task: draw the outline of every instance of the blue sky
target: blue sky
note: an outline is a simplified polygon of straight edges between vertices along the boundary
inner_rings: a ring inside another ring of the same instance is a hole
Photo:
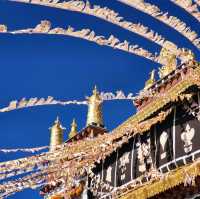
[[[33,97],[43,97],[52,96],[57,99],[69,100],[73,99],[84,100],[85,96],[90,95],[95,83],[100,90],[106,92],[113,92],[117,90],[122,90],[126,93],[130,92],[135,93],[142,89],[150,71],[154,68],[158,68],[159,65],[140,57],[107,47],[99,46],[90,42],[74,38],[64,36],[44,35],[18,35],[0,34],[0,67],[1,71],[0,82],[0,107],[7,105],[10,100]],[[49,129],[58,114],[66,129],[65,134],[65,140],[70,127],[71,120],[75,117],[77,121],[79,130],[85,126],[87,110],[86,106],[69,105],[64,107],[58,106],[49,106],[24,109],[0,114],[0,148],[34,147],[48,145],[49,141]],[[153,52],[159,52],[160,48],[151,42],[117,26],[91,16],[73,12],[39,6],[9,2],[6,0],[0,0],[0,23],[8,25],[9,29],[21,29],[35,26],[42,20],[46,19],[51,21],[54,26],[67,27],[69,24],[77,29],[86,28],[92,28],[97,34],[106,36],[113,34],[122,40],[126,39],[132,43],[137,43]],[[181,47],[191,48],[199,61],[200,55],[199,51],[186,39],[178,33],[165,25],[142,13],[118,2],[115,0],[91,0],[91,3],[112,8],[117,11],[126,19],[135,22],[142,22],[163,35],[168,39],[177,43]],[[104,122],[107,128],[111,130],[135,113],[135,109],[131,101],[114,101],[112,102],[105,102],[103,106]],[[164,11],[168,10],[171,15],[175,15],[188,23],[200,36],[200,31],[198,22],[183,10],[172,4],[167,0],[148,0],[157,5]],[[23,199],[27,198],[32,199],[40,198],[38,192],[28,190],[10,197],[14,199]],[[16,158],[24,154],[13,154],[7,155],[0,153],[0,161]]]

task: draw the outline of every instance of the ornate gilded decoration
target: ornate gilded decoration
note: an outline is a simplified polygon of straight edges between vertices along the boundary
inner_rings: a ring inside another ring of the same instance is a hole
[[[182,63],[186,63],[190,61],[195,60],[195,56],[193,52],[190,50],[183,49],[181,53],[180,54],[181,59]]]
[[[73,119],[71,126],[71,130],[69,134],[69,139],[73,137],[77,134],[77,125],[75,119]]]
[[[93,124],[99,125],[103,125],[102,108],[102,100],[96,86],[95,87],[93,91],[93,95],[92,96],[88,98],[88,109],[87,122],[87,126]]]
[[[127,120],[121,125],[115,129],[109,134],[105,134],[95,138],[96,139],[81,140],[77,143],[73,143],[69,146],[67,146],[63,149],[63,153],[65,156],[64,160],[66,164],[74,165],[70,168],[70,172],[65,171],[69,179],[69,184],[68,182],[66,189],[71,190],[72,183],[70,184],[74,176],[84,170],[84,166],[88,164],[88,175],[92,177],[92,172],[90,172],[95,166],[95,162],[99,162],[104,159],[111,154],[130,138],[134,135],[138,133],[143,133],[149,130],[153,125],[165,120],[167,116],[171,113],[172,109],[165,110],[157,112],[169,103],[172,103],[178,101],[183,100],[189,96],[183,93],[188,88],[195,85],[200,86],[200,67],[198,63],[193,63],[195,64],[187,65],[187,73],[183,74],[181,81],[178,82],[165,91],[164,95],[160,95],[156,93],[153,97],[155,100],[152,101],[140,111],[135,115],[131,117]],[[130,191],[130,195],[126,191],[127,198],[132,198],[136,195],[135,199],[139,198],[141,199],[153,196],[180,183],[180,182],[184,182],[185,178],[184,173],[177,170],[177,172],[170,172],[171,177],[160,180],[160,178],[154,181],[150,181],[146,184],[141,185],[139,184],[135,185],[137,189]],[[79,153],[81,158],[75,159],[73,155]],[[83,152],[88,155],[86,157],[82,156],[79,152]],[[148,118],[153,114],[155,114],[153,118]],[[176,182],[178,178],[180,181]]]
[[[190,74],[187,75],[182,78],[182,80],[165,92],[165,95],[155,96],[152,97],[156,99],[157,100],[154,100],[150,103],[143,108],[145,109],[143,109],[133,116],[131,117],[126,121],[114,130],[115,132],[115,130],[119,132],[124,128],[127,126],[133,125],[133,126],[142,121],[170,102],[172,102],[176,101],[180,98],[179,96],[181,95],[181,100],[188,97],[187,93],[186,95],[182,94],[186,89],[193,85],[195,85],[200,86],[200,67],[198,63],[196,63],[195,69],[189,68],[187,69],[191,70]]]
[[[155,82],[155,70],[151,70],[153,71],[150,73],[150,79],[148,79],[145,83],[144,91],[145,90],[146,90],[152,86]]]
[[[66,128],[62,127],[62,126],[60,122],[58,116],[57,119],[55,121],[53,126],[51,127],[50,128],[51,133],[50,140],[50,148],[51,152],[52,150],[56,149],[56,146],[61,145],[63,142],[63,130]]]
[[[151,119],[143,121],[148,117],[164,106],[169,102],[173,102],[179,99],[179,95],[192,85],[198,85],[200,81],[199,77],[200,71],[198,67],[194,69],[191,68],[191,72],[180,82],[167,91],[165,95],[160,96],[160,100],[155,100],[134,116],[130,118],[125,122],[121,125],[112,131],[112,133],[108,135],[106,134],[94,140],[81,141],[76,145],[70,149],[71,153],[75,153],[80,151],[80,149],[85,149],[84,151],[89,154],[92,153],[93,155],[93,150],[97,152],[93,160],[87,160],[79,162],[79,166],[86,164],[86,162],[91,164],[91,167],[95,165],[92,164],[97,161],[98,157],[104,154],[103,157],[105,157],[110,154],[111,154],[114,149],[115,151],[117,147],[121,146],[123,142],[117,143],[117,139],[122,137],[131,136],[135,133],[141,133],[145,132],[150,129],[150,127],[160,121],[163,121],[170,112],[170,111],[161,112],[155,117]],[[114,145],[110,144],[105,148],[101,149],[100,145],[104,142],[106,140],[110,143],[116,142]],[[124,142],[127,140],[123,138]],[[127,132],[130,132],[128,136]],[[94,148],[95,145],[95,150]]]
[[[164,65],[160,68],[159,69],[159,77],[162,78],[169,74],[170,73],[174,70],[176,69],[177,62],[176,57],[177,51],[177,47],[173,44],[170,42],[165,42],[164,46],[161,51],[159,57],[159,62],[163,64]],[[171,50],[168,50],[169,49]]]

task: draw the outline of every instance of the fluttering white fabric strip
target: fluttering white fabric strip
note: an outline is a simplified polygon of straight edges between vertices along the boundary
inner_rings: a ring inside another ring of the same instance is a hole
[[[55,97],[49,96],[45,99],[46,98],[40,98],[34,97],[29,99],[23,98],[20,100],[19,101],[15,100],[11,101],[8,106],[1,108],[0,107],[0,112],[7,112],[20,109],[26,108],[39,106],[54,105],[59,105],[63,106],[70,105],[87,105],[87,101],[85,100],[82,101],[78,100],[67,100],[69,101],[63,100],[57,100],[53,98]],[[132,93],[130,93],[126,95],[123,91],[120,90],[115,92],[102,92],[101,91],[100,96],[103,102],[104,101],[123,100],[129,100],[133,101],[136,97],[137,96]],[[146,94],[144,92],[144,96],[151,96],[147,91]]]
[[[170,16],[168,12],[165,12],[161,11],[159,7],[155,5],[148,3],[147,3],[143,0],[136,0],[138,1],[130,0],[118,0],[118,1],[134,8],[151,16],[169,26],[174,29],[180,33],[185,37],[194,45],[199,49],[200,49],[200,39],[197,33],[193,30],[184,22],[178,18],[174,16]]]
[[[163,45],[166,40],[164,37],[141,23],[134,23],[126,20],[116,12],[110,8],[104,7],[103,8],[98,5],[93,5],[93,6],[88,2],[90,1],[86,1],[86,3],[82,0],[61,1],[59,0],[54,1],[50,0],[9,0],[11,1],[20,2],[45,6],[62,9],[67,10],[84,13],[85,14],[94,16],[121,27],[124,29],[128,30],[145,38],[161,46],[163,46]]]
[[[200,12],[198,8],[198,5],[191,0],[169,0],[174,3],[178,6],[182,8],[191,15],[195,18],[200,22]]]
[[[0,152],[7,153],[23,152],[33,153],[38,152],[42,150],[48,149],[50,147],[48,146],[41,146],[43,147],[28,148],[22,148],[8,149],[0,149]]]
[[[96,35],[94,31],[89,29],[76,30],[72,27],[70,26],[66,29],[64,29],[59,27],[55,28],[51,28],[51,22],[47,21],[48,20],[44,20],[34,28],[30,28],[21,30],[9,31],[5,25],[0,25],[0,33],[21,34],[48,34],[52,35],[53,34],[60,35],[64,35],[78,38],[93,42],[99,45],[108,46],[114,49],[118,49],[141,57],[148,59],[157,63],[159,63],[159,60],[157,56],[152,54],[152,53],[136,44],[130,46],[130,42],[126,41],[120,42],[120,40],[113,35],[110,35],[108,39],[107,39],[103,36]]]
[[[50,95],[47,99],[43,98],[38,98],[36,97],[28,99],[24,98],[23,98],[19,101],[15,100],[11,101],[8,106],[0,109],[0,112],[7,112],[15,110],[20,109],[31,107],[41,106],[50,105],[63,105],[63,106],[72,104],[79,105],[87,105],[87,101],[80,101],[74,100],[64,101],[56,100],[52,97]]]

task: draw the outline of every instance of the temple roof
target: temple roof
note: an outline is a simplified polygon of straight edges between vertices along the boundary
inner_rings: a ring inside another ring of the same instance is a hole
[[[114,151],[128,141],[134,135],[138,133],[142,133],[147,132],[153,125],[165,120],[167,116],[171,113],[172,109],[170,104],[183,100],[188,97],[188,93],[184,93],[187,89],[193,86],[200,86],[200,64],[196,62],[190,62],[179,67],[171,74],[175,74],[167,77],[165,81],[162,80],[155,83],[159,86],[152,86],[156,89],[160,87],[159,85],[164,86],[165,90],[158,90],[154,92],[151,101],[147,104],[133,116],[131,117],[115,129],[109,134],[103,134],[93,139],[85,139],[77,141],[76,140],[67,145],[65,149],[67,151],[68,157],[64,160],[74,166],[70,169],[70,173],[68,173],[69,181],[67,185],[67,189],[70,190],[71,185],[70,181],[73,181],[74,175],[83,173],[87,170],[88,175],[93,175],[91,169],[95,167],[95,163],[99,163],[102,159],[103,160],[108,156]],[[169,188],[167,187],[163,187],[163,190]],[[139,184],[138,188],[141,186]],[[135,191],[135,185],[134,188]]]
[[[83,139],[91,137],[91,130],[95,130],[92,136],[94,137],[92,138],[94,138],[99,135],[101,135],[108,132],[107,129],[102,126],[97,125],[99,126],[96,125],[96,124],[91,124],[85,127],[75,134],[73,136],[69,137],[69,139],[64,142],[68,143],[73,141],[79,141]]]

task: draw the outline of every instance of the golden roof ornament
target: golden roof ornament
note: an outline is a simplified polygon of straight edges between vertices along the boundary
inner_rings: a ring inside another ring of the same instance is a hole
[[[145,90],[146,90],[152,86],[155,82],[155,69],[153,69],[150,74],[150,79],[148,79],[145,83],[144,91]]]
[[[70,139],[76,135],[77,133],[77,125],[75,119],[73,119],[71,126],[71,130],[69,134],[69,139]]]
[[[95,87],[93,91],[93,95],[92,96],[88,98],[88,108],[87,121],[86,125],[88,126],[89,125],[95,125],[99,126],[103,125],[102,108],[102,100],[96,86]]]
[[[53,126],[49,128],[51,133],[50,138],[50,151],[52,151],[56,149],[56,146],[61,145],[63,142],[63,130],[66,128],[62,127],[62,126],[59,120],[59,117],[57,117],[55,121]]]
[[[193,60],[195,60],[195,56],[193,52],[190,50],[186,49],[182,49],[180,53],[180,55],[181,63],[185,63],[189,62]]]
[[[176,69],[177,62],[176,57],[177,52],[178,54],[177,46],[172,43],[168,41],[167,40],[164,44],[159,56],[159,62],[163,64],[164,65],[160,68],[159,69],[159,77],[162,78],[169,74],[170,73],[174,70]]]

